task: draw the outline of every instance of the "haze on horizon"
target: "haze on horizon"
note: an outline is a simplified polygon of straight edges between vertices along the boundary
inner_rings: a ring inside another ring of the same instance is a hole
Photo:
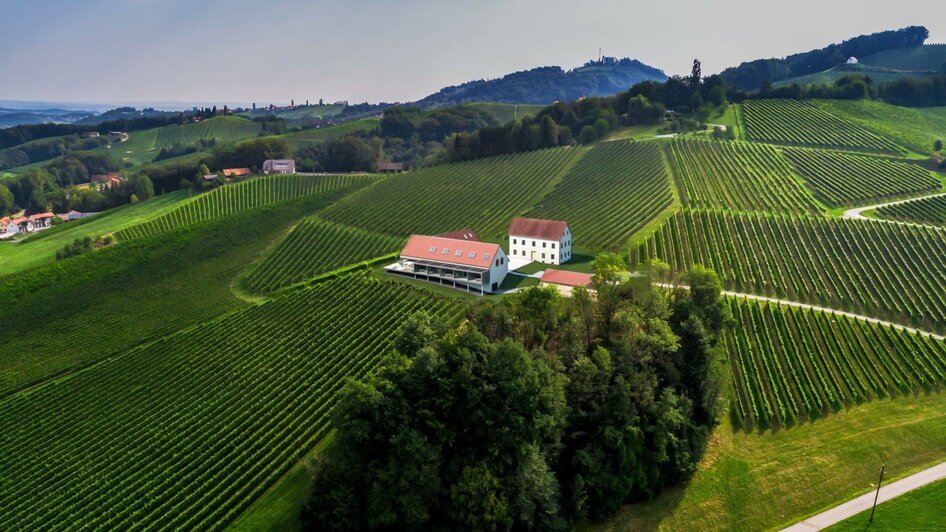
[[[598,55],[599,46],[605,55],[635,58],[672,74],[688,72],[693,58],[700,58],[706,75],[747,60],[781,56],[827,45],[856,35],[920,24],[930,29],[930,43],[946,40],[946,27],[934,20],[939,5],[930,0],[898,2],[831,2],[803,0],[771,7],[747,0],[679,0],[670,11],[662,2],[524,0],[472,2],[363,0],[344,2],[273,0],[0,0],[0,74],[0,100],[71,102],[233,102],[282,103],[291,100],[414,101],[445,86],[547,65],[573,68]]]

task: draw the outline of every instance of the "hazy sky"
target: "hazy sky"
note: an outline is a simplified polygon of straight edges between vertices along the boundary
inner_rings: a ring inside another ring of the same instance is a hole
[[[694,56],[702,60],[705,75],[746,60],[783,55],[822,46],[859,34],[917,24],[930,28],[930,42],[946,42],[946,29],[940,1],[872,1],[796,0],[789,2],[682,0],[616,1],[515,0],[437,1],[350,0],[334,2],[294,0],[0,0],[0,99],[82,102],[287,102],[291,100],[407,101],[418,99],[444,86],[545,65],[577,66],[598,54],[633,57],[673,74],[688,71]]]

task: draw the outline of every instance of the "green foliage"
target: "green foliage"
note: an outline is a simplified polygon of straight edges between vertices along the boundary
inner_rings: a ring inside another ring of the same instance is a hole
[[[530,206],[537,193],[550,185],[578,159],[580,152],[569,147],[432,167],[390,177],[347,198],[326,211],[324,217],[332,221],[388,235],[433,234],[470,227],[483,236],[498,236],[503,235],[511,218]]]
[[[658,147],[655,143],[617,141],[599,144],[586,153],[548,196],[528,213],[533,217],[567,220],[581,246],[600,248],[616,248],[625,243],[627,239],[671,204],[673,199],[665,163]]]
[[[329,413],[347,379],[360,379],[373,370],[391,346],[395,330],[406,317],[418,311],[449,318],[457,314],[456,303],[392,283],[383,283],[359,277],[346,277],[215,319],[113,358],[63,381],[0,401],[0,460],[5,474],[0,490],[5,509],[0,514],[0,529],[28,529],[33,524],[125,529],[133,527],[203,529],[218,528],[229,522],[329,432]],[[521,367],[501,367],[512,377]],[[62,512],[73,507],[75,516]]]
[[[247,276],[243,283],[253,291],[267,293],[280,288],[350,264],[354,264],[397,251],[402,243],[400,239],[328,222],[314,217],[299,223],[285,239],[274,249]]]
[[[747,138],[754,141],[793,145],[849,149],[896,154],[903,154],[904,150],[885,138],[861,126],[841,119],[820,109],[809,103],[790,100],[749,100],[743,103]]]
[[[138,225],[124,228],[114,234],[120,240],[125,241],[174,230],[181,227],[228,216],[260,207],[318,194],[336,198],[347,192],[370,183],[373,178],[368,176],[323,176],[278,175],[257,178],[229,186],[222,187],[201,195],[170,212],[154,220]]]
[[[946,244],[946,234],[937,229],[885,224],[866,224],[861,221],[795,216],[769,216],[757,213],[729,213],[686,210],[676,215],[631,255],[631,264],[637,266],[657,257],[668,264],[674,272],[685,272],[695,264],[702,264],[722,274],[724,286],[730,290],[786,299],[854,312],[935,331],[946,331],[946,283],[941,274],[941,265],[931,258],[941,257]]]
[[[677,174],[682,203],[686,206],[743,210],[763,210],[771,212],[799,212],[816,213],[822,210],[817,203],[792,174],[791,168],[774,148],[758,144],[739,142],[714,142],[684,139],[671,141],[670,148],[678,170]]]
[[[921,166],[880,157],[864,156],[818,150],[793,148],[784,150],[786,155],[813,190],[828,204],[835,207],[863,204],[878,200],[894,198],[939,190],[942,186],[941,182]]]
[[[366,118],[362,119],[344,122],[336,125],[307,129],[297,132],[287,134],[283,137],[293,145],[299,147],[307,144],[323,142],[342,137],[346,135],[358,133],[370,133],[378,129],[379,120],[376,118]]]
[[[742,324],[726,335],[736,396],[732,408],[733,418],[742,425],[763,427],[790,425],[872,399],[932,390],[946,382],[946,345],[941,341],[858,320],[811,310],[732,300],[732,312]]]
[[[72,243],[65,246],[61,251],[57,251],[56,256],[56,260],[60,260],[92,251],[93,247],[93,239],[89,236],[82,238],[78,238]]]
[[[946,196],[935,196],[937,197],[924,198],[886,206],[876,209],[875,213],[879,218],[889,219],[921,224],[942,226],[946,225]]]

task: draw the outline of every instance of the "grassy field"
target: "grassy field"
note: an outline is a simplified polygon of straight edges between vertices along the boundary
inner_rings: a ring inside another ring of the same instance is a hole
[[[215,139],[219,145],[257,136],[260,131],[260,124],[236,116],[219,116],[201,122],[182,125],[174,125],[139,131],[130,132],[127,142],[111,144],[111,148],[103,147],[96,150],[108,153],[122,162],[137,166],[152,162],[162,148],[170,147],[176,143],[188,146],[194,145],[200,139],[206,140]]]
[[[311,144],[324,142],[354,133],[370,132],[376,130],[379,126],[380,120],[372,117],[346,122],[336,125],[319,128],[305,130],[284,135],[281,137],[286,139],[294,149],[299,149]]]
[[[942,461],[946,441],[946,402],[939,393],[931,393],[893,400],[883,400],[852,407],[825,419],[772,433],[736,432],[726,419],[715,432],[708,451],[693,479],[684,486],[669,489],[652,501],[627,506],[611,521],[584,527],[590,530],[749,530],[778,529],[870,491],[882,462],[887,465],[890,481]]]
[[[828,528],[831,532],[850,531],[905,531],[942,530],[946,524],[946,480],[941,480],[908,493],[879,505],[874,515],[874,522],[870,521],[870,511],[866,511]]]
[[[577,245],[596,249],[619,248],[634,234],[673,202],[668,169],[659,145],[653,142],[614,141],[598,144],[581,158],[549,195],[544,198],[527,214],[532,217],[567,220],[574,234],[582,236],[574,241]]]
[[[117,231],[124,227],[146,222],[170,211],[187,201],[190,192],[180,191],[159,196],[138,204],[120,207],[89,218],[63,224],[39,233],[34,237],[22,242],[0,241],[0,276],[7,275],[54,261],[56,253],[78,238],[95,237]]]
[[[470,227],[483,238],[503,236],[512,217],[524,213],[553,188],[581,157],[585,151],[579,148],[563,147],[438,166],[392,176],[349,197],[326,211],[325,216],[329,220],[375,232],[398,236],[407,236],[411,234],[435,234]]]

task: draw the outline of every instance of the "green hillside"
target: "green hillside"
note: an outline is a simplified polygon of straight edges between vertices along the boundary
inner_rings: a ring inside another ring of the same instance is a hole
[[[546,107],[542,105],[515,104],[509,103],[486,102],[471,103],[463,104],[463,106],[487,112],[493,115],[496,119],[498,123],[503,124],[529,116],[533,116]]]
[[[856,101],[842,100],[819,100],[815,104],[825,110],[844,119],[855,122],[903,142],[919,153],[927,153],[931,151],[936,140],[943,140],[946,130],[946,108],[909,108],[893,106],[880,102],[865,100]]]
[[[946,44],[925,44],[921,46],[897,48],[864,57],[859,59],[863,64],[896,70],[911,71],[921,71],[932,72],[941,71],[946,61]]]
[[[905,222],[939,226],[946,226],[946,196],[940,196],[919,199],[912,201],[881,207],[875,211],[875,215],[880,218]]]
[[[376,118],[364,118],[331,126],[309,129],[297,132],[287,134],[282,136],[296,149],[303,147],[310,144],[324,142],[338,138],[350,134],[364,132],[371,132],[377,129],[380,120]]]
[[[175,145],[193,146],[200,140],[207,141],[214,139],[219,145],[257,136],[261,129],[259,124],[239,117],[231,116],[219,116],[196,123],[168,126],[146,130],[129,132],[129,139],[125,142],[112,144],[111,148],[100,148],[125,163],[129,163],[136,166],[151,162],[157,157],[162,148],[169,148]]]

